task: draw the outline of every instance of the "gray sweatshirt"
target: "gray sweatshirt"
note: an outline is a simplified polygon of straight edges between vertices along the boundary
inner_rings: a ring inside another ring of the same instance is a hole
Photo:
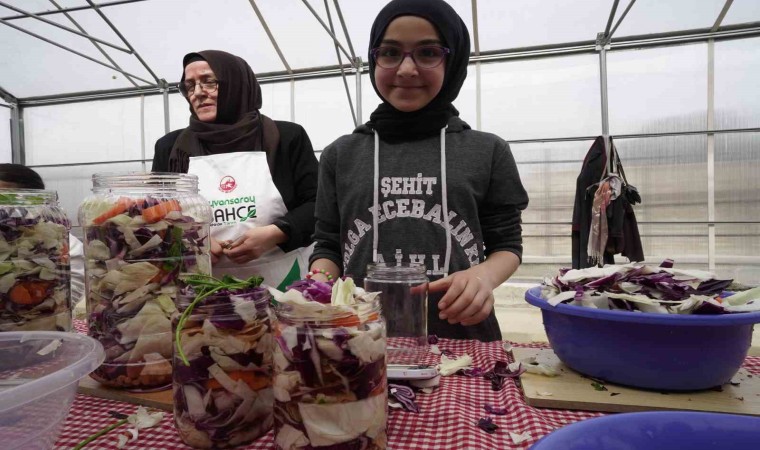
[[[452,117],[445,131],[445,138],[439,135],[415,141],[389,144],[366,126],[360,126],[352,134],[341,137],[325,149],[321,157],[316,208],[315,248],[310,260],[329,258],[361,286],[369,262],[413,262],[425,264],[431,281],[481,263],[489,253],[508,250],[522,257],[521,211],[527,207],[528,198],[520,179],[514,159],[507,143],[493,134],[474,131],[458,117]],[[474,326],[451,325],[438,319],[437,303],[441,296],[430,294],[428,331],[442,337],[493,340],[502,339],[494,314],[482,323]],[[378,205],[378,215],[373,215],[374,205]]]

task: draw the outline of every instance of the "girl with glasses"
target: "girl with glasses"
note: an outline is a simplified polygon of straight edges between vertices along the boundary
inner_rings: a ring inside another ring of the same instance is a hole
[[[263,277],[266,284],[281,289],[306,275],[314,222],[314,204],[316,196],[318,163],[308,136],[302,127],[294,123],[273,120],[258,112],[262,105],[261,89],[250,66],[241,58],[223,51],[207,50],[184,56],[180,90],[189,103],[191,115],[188,127],[170,133],[156,142],[152,171],[196,174],[199,178],[200,193],[210,202],[214,216],[211,231],[211,249],[214,276],[229,274],[245,279],[255,274]]]
[[[369,56],[371,83],[383,102],[370,116],[370,121],[328,146],[321,157],[316,214],[315,250],[310,259],[313,278],[326,280],[324,273],[352,275],[360,284],[369,262],[425,263],[430,280],[428,303],[428,333],[444,337],[489,341],[502,339],[493,308],[493,290],[512,275],[520,264],[522,251],[521,212],[529,203],[508,144],[496,135],[472,130],[452,104],[466,79],[470,45],[468,29],[453,9],[443,0],[393,0],[378,13],[371,30]]]

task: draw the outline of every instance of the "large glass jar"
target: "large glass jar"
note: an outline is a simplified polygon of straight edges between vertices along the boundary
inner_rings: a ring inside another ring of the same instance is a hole
[[[210,209],[206,201],[198,194],[197,177],[183,174],[155,174],[134,173],[130,174],[93,174],[93,195],[84,200],[79,209],[79,218],[84,230],[85,279],[89,335],[101,342],[106,352],[105,362],[90,375],[104,385],[142,390],[169,387],[172,379],[172,352],[171,319],[177,313],[175,302],[183,274],[210,274],[209,237]]]
[[[14,190],[0,189],[0,331],[70,331],[72,323],[70,290],[69,239],[70,223],[58,205],[56,192],[37,190]]]
[[[179,435],[183,442],[195,448],[228,448],[247,444],[264,435],[271,429],[273,421],[272,362],[272,333],[268,305],[272,296],[264,287],[236,291],[222,290],[202,298],[187,312],[187,308],[196,297],[196,291],[188,286],[182,290],[178,298],[178,308],[183,314],[175,318],[172,325],[175,332],[173,391],[175,424]]]
[[[282,450],[329,447],[336,448],[386,449],[387,388],[385,348],[386,335],[385,322],[380,313],[380,302],[376,297],[372,302],[335,308],[334,313],[329,308],[314,316],[297,313],[287,303],[275,303],[273,309],[277,318],[274,327],[274,435],[275,447]]]
[[[379,292],[383,314],[387,323],[389,364],[419,364],[421,360],[428,352],[427,324],[428,304],[428,280],[425,266],[421,264],[402,263],[396,264],[372,263],[367,266],[367,274],[364,280],[364,289],[369,292]]]

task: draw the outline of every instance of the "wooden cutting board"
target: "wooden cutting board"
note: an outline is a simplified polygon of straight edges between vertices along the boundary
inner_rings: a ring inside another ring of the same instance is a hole
[[[664,393],[642,390],[606,383],[602,385],[606,390],[598,390],[600,385],[594,386],[595,381],[584,377],[561,363],[551,349],[513,348],[515,360],[534,357],[540,362],[556,368],[560,375],[556,377],[525,373],[520,377],[526,403],[535,407],[597,411],[602,412],[626,412],[660,410],[684,410],[705,411],[753,415],[760,415],[760,376],[750,374],[747,370],[742,368],[733,379],[739,385],[725,384],[720,391],[712,390],[682,393]]]
[[[173,400],[171,387],[163,391],[144,393],[137,393],[108,387],[101,384],[88,376],[81,380],[78,387],[78,393],[86,395],[101,398],[120,401],[173,412]]]

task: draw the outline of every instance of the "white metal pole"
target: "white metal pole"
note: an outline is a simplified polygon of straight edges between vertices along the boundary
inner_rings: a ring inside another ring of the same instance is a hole
[[[716,218],[715,208],[715,134],[713,133],[715,116],[714,103],[714,40],[710,39],[707,46],[708,50],[707,85],[707,127],[708,131],[707,138],[707,180],[708,202],[708,270],[714,273],[716,262],[716,231],[714,222]]]
[[[16,103],[10,103],[10,110],[11,116],[10,120],[11,132],[12,162],[18,164],[25,164],[25,154],[23,130],[23,113],[21,107]]]
[[[610,160],[609,129],[608,102],[607,68],[606,52],[609,48],[609,43],[603,32],[597,35],[597,50],[599,50],[600,80],[600,87],[602,130],[605,142],[605,149],[608,165]]]
[[[169,100],[169,87],[167,81],[161,78],[162,91],[163,97],[164,117],[164,121],[165,133],[169,133],[171,131],[170,126]]]
[[[361,125],[363,123],[362,112],[362,81],[361,77],[362,71],[362,62],[361,57],[356,57],[355,61],[356,73],[356,115],[357,125]]]

